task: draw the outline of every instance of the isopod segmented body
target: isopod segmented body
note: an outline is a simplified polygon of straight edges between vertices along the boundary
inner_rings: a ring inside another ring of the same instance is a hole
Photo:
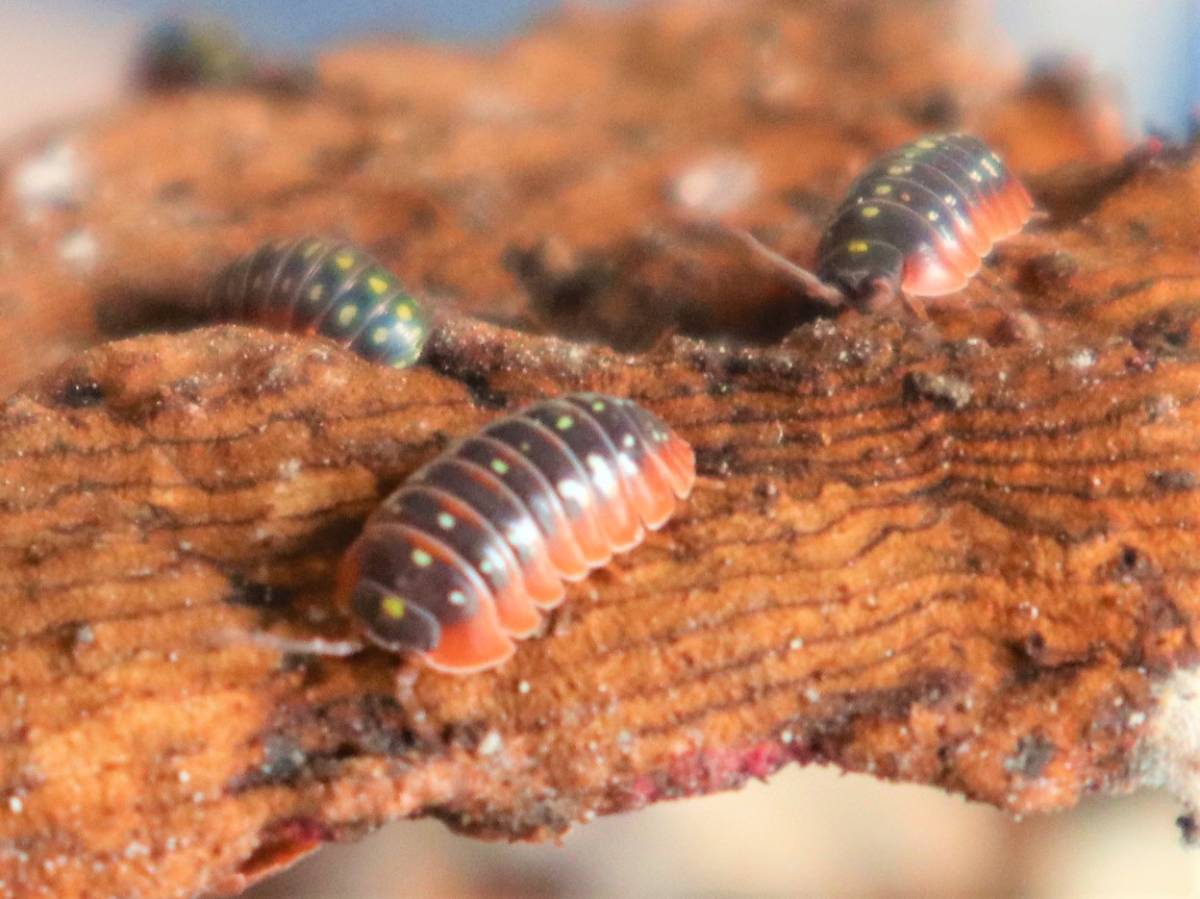
[[[904,293],[913,297],[935,297],[965,288],[997,241],[1021,231],[1035,209],[1027,191],[994,151],[977,138],[962,134],[925,136],[886,154],[869,166],[856,180],[826,226],[818,246],[816,274],[800,268],[744,234],[740,236],[778,265],[792,273],[812,295],[834,304],[845,302],[870,306]]]
[[[431,326],[419,303],[406,291],[392,273],[364,251],[349,243],[317,237],[307,237],[296,240],[268,242],[233,262],[214,279],[209,291],[206,310],[215,320],[246,321],[296,333],[325,335],[369,360],[397,367],[409,366],[418,360]]]
[[[254,67],[252,56],[243,39],[232,26],[219,20],[183,18],[167,20],[155,25],[144,35],[136,52],[134,71],[137,84],[150,90],[158,90],[188,87],[231,87],[244,84],[250,77]]]
[[[412,476],[372,516],[342,561],[336,599],[360,624],[371,641],[392,651],[418,651],[436,669],[464,673],[498,665],[513,653],[512,637],[527,637],[539,626],[542,610],[555,607],[564,597],[564,581],[575,581],[642,541],[645,530],[661,527],[691,490],[695,475],[692,448],[658,418],[629,400],[582,392],[537,403],[466,438]]]
[[[306,61],[266,58],[250,48],[240,34],[228,23],[212,19],[185,17],[166,20],[152,27],[143,37],[136,51],[133,69],[134,85],[149,92],[160,92],[184,89],[235,89],[254,88],[287,95],[309,94],[317,85],[315,68]]]
[[[999,156],[980,140],[963,134],[927,136],[882,156],[859,177],[825,229],[818,251],[817,277],[853,298],[873,291],[872,281],[884,280],[890,288],[918,297],[933,297],[956,291],[966,286],[996,242],[1020,231],[1033,213],[1033,203],[1021,183],[1010,173]]]

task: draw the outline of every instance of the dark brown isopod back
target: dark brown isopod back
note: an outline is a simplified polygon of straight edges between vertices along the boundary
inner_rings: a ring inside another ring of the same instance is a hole
[[[322,334],[367,359],[400,369],[417,363],[431,327],[421,304],[403,288],[394,274],[361,249],[349,243],[318,237],[306,237],[294,240],[269,241],[231,263],[215,277],[208,290],[207,313],[213,320],[253,322],[270,328],[300,334]]]
[[[926,136],[889,152],[874,162],[859,176],[825,228],[818,252],[817,277],[854,301],[881,290],[891,293],[901,291],[916,298],[938,296],[962,289],[977,272],[994,243],[1020,231],[1033,213],[1033,203],[1019,180],[1007,169],[1000,156],[978,139],[964,134]]]
[[[734,232],[754,250],[797,281],[810,297],[837,307],[849,304],[869,309],[882,308],[898,298],[913,312],[923,315],[910,299],[943,296],[966,287],[996,243],[1019,232],[1034,215],[1034,203],[1022,184],[1008,169],[999,155],[978,139],[964,134],[929,135],[904,145],[878,158],[856,179],[822,231],[814,273],[771,250],[747,232]]]
[[[499,665],[514,651],[512,637],[526,637],[538,627],[542,611],[558,604],[564,596],[564,582],[577,580],[640,542],[646,530],[662,526],[695,482],[693,450],[658,418],[629,400],[583,393],[539,402],[458,443],[414,475],[381,505],[343,560],[336,599],[360,622],[371,641],[393,651],[419,651],[434,668],[463,673]]]

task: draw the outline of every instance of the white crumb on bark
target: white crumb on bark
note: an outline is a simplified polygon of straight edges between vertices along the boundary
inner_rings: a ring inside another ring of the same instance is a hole
[[[1167,789],[1191,810],[1200,809],[1200,672],[1193,670],[1179,670],[1157,689],[1158,707],[1149,717],[1143,737],[1135,752],[1134,778],[1141,786]],[[1130,722],[1131,727],[1141,723],[1140,719]]]

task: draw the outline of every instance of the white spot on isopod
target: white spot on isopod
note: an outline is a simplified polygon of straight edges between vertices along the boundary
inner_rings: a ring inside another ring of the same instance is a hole
[[[599,490],[607,496],[615,496],[618,491],[618,483],[607,461],[597,454],[593,453],[587,456],[586,461],[592,473],[592,481]]]
[[[558,493],[565,499],[573,501],[581,505],[587,504],[589,497],[586,488],[577,481],[573,479],[568,478],[560,481],[557,486]]]

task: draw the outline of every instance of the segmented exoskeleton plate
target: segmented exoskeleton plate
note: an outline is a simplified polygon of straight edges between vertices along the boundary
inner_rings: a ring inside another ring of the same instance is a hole
[[[999,156],[978,139],[962,134],[926,136],[885,154],[860,174],[824,229],[817,252],[816,273],[807,270],[761,243],[747,231],[732,232],[761,256],[796,280],[810,297],[837,307],[847,303],[872,308],[898,297],[934,297],[958,291],[969,283],[996,242],[1021,230],[1035,212],[1032,200],[1018,179],[1010,173]],[[911,311],[924,315],[919,308],[907,303]]]
[[[421,469],[382,504],[342,562],[337,595],[374,643],[395,651],[419,651],[436,669],[465,672],[498,665],[514,651],[511,637],[528,636],[542,620],[538,610],[556,606],[564,596],[564,581],[576,580],[642,541],[645,530],[662,526],[695,481],[693,450],[658,418],[629,400],[584,393],[541,402],[485,427]]]
[[[418,359],[431,326],[420,304],[407,292],[392,273],[364,251],[351,244],[318,237],[306,237],[294,241],[270,241],[232,263],[213,280],[207,300],[208,313],[216,320],[245,321],[302,334],[321,333],[368,359],[398,368],[412,365]]]
[[[1033,203],[1019,180],[1010,173],[999,156],[978,139],[962,134],[926,136],[884,155],[859,176],[825,229],[818,250],[817,277],[852,298],[870,292],[872,282],[882,279],[892,288],[920,298],[960,291],[979,270],[981,262],[996,242],[1021,230],[1033,213]]]

